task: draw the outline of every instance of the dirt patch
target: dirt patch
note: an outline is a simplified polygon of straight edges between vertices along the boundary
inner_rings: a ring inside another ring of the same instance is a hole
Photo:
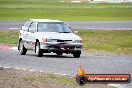
[[[10,69],[5,69],[0,67],[0,88],[114,88],[116,87],[112,87],[104,84],[87,84],[83,86],[79,86],[73,78],[69,77],[62,77],[53,75],[45,74],[47,73],[32,72],[20,70]],[[58,80],[59,82],[52,81],[52,79],[57,81]],[[67,80],[68,78],[70,82],[67,82]]]
[[[28,81],[27,81],[23,78],[26,77],[33,75],[42,75],[42,73],[38,73],[25,71],[12,69],[3,69],[1,70],[0,71],[0,88],[60,88],[62,87],[58,85],[45,82],[33,81],[32,82]],[[45,75],[44,72],[43,75]]]

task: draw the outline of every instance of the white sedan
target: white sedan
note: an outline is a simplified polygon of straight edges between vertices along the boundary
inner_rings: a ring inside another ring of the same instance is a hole
[[[82,45],[82,39],[74,33],[68,25],[68,24],[62,21],[57,20],[43,19],[30,19],[29,21],[25,22],[25,23],[22,27],[20,31],[19,38],[19,44],[18,48],[21,55],[25,55],[28,49],[34,49],[34,50],[38,57],[44,56],[43,55],[43,53],[50,53],[52,52],[57,54],[58,55],[62,55],[64,53],[69,54],[73,54],[73,56],[79,58],[81,53]]]

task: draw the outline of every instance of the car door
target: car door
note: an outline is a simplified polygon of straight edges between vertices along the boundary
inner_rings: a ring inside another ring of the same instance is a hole
[[[36,28],[36,22],[34,20],[34,23],[33,21],[29,27],[27,37],[27,42],[28,40],[27,44],[28,42],[28,47],[29,49],[33,49],[35,45],[36,35],[35,37],[36,31],[37,26]]]
[[[22,40],[26,42],[27,41],[27,37],[29,26],[31,25],[32,21],[26,21],[24,25],[22,27],[20,31],[20,32],[19,36],[23,39]]]

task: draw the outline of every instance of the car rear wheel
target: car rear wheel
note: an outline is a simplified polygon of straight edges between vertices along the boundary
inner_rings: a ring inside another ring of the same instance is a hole
[[[43,55],[42,49],[40,49],[40,42],[37,42],[35,45],[35,51],[38,57],[42,57]]]
[[[81,53],[81,51],[76,51],[78,52],[74,52],[73,55],[75,58],[79,58]]]
[[[27,49],[25,48],[23,43],[22,40],[19,42],[19,51],[21,55],[25,55],[27,51]]]

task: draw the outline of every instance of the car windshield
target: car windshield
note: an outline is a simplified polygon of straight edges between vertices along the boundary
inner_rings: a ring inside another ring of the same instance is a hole
[[[71,33],[72,32],[69,26],[66,24],[62,22],[39,22],[38,25],[38,32],[53,32],[66,33]]]

